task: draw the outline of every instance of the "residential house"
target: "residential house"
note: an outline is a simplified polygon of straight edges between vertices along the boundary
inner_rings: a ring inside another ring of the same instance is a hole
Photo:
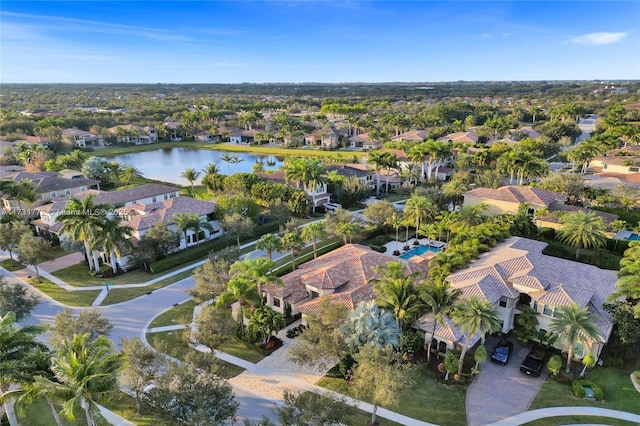
[[[369,150],[376,149],[380,148],[381,142],[375,139],[370,137],[369,133],[363,133],[349,137],[350,148],[355,149]]]
[[[244,144],[252,144],[255,138],[256,130],[244,130],[232,128],[231,133],[229,137],[231,143]]]
[[[438,139],[438,141],[449,142],[458,142],[475,144],[478,140],[478,135],[475,130],[472,129],[464,132],[458,132],[452,133]]]
[[[579,211],[592,212],[603,218],[605,224],[609,224],[618,218],[617,215],[565,204],[566,195],[534,187],[509,185],[497,189],[487,188],[476,188],[463,194],[464,200],[462,205],[469,206],[484,204],[488,208],[483,212],[491,216],[507,213],[515,214],[523,203],[528,203],[530,213],[535,215],[539,226],[551,227],[558,230],[561,226],[561,218],[563,213],[573,213]]]
[[[367,164],[351,163],[345,164],[334,164],[326,166],[324,171],[328,173],[334,171],[339,175],[349,178],[353,177],[357,178],[360,182],[368,186],[370,190],[375,190],[377,185],[376,174],[368,168]]]
[[[99,189],[99,181],[82,177],[76,178],[69,178],[63,177],[57,172],[25,172],[23,167],[16,166],[9,168],[3,167],[0,171],[0,178],[6,180],[17,182],[24,180],[29,180],[35,183],[35,191],[41,198],[32,207],[44,204],[48,201],[61,197],[69,196],[88,189]],[[12,196],[8,194],[3,194],[3,206],[5,210],[13,210],[26,207]]]
[[[69,128],[62,130],[62,137],[66,142],[74,145],[74,146],[83,148],[86,147],[99,147],[104,146],[104,138],[100,135],[85,131],[73,128]]]
[[[179,196],[179,190],[170,186],[152,183],[114,191],[104,191],[93,189],[89,189],[72,194],[74,198],[81,200],[89,196],[94,196],[94,204],[106,204],[115,208],[130,206],[141,204],[149,204],[174,198]],[[40,213],[40,217],[32,222],[32,224],[40,235],[50,240],[57,241],[60,239],[59,229],[62,225],[57,219],[58,215],[64,212],[69,199],[68,195],[54,199],[35,208]]]
[[[427,134],[427,130],[414,130],[402,133],[399,135],[392,138],[391,140],[397,142],[421,142],[426,140]]]
[[[338,148],[340,144],[338,132],[334,128],[330,127],[325,127],[313,130],[312,132],[304,135],[304,141],[305,145],[310,146],[318,146],[326,150]]]
[[[589,163],[589,171],[596,172],[622,174],[630,174],[640,172],[640,146],[634,145],[619,149],[608,151],[604,155],[593,158]]]
[[[312,207],[320,207],[324,204],[330,202],[330,194],[327,190],[327,183],[319,183],[316,188],[298,188],[295,182],[290,182],[286,180],[285,172],[280,170],[281,171],[267,172],[257,172],[256,175],[260,177],[265,181],[289,185],[300,189],[304,189],[311,199]]]
[[[462,299],[476,296],[486,299],[496,308],[502,325],[500,332],[507,333],[513,330],[518,316],[526,306],[537,312],[538,328],[547,331],[554,318],[558,318],[564,307],[573,304],[588,308],[599,330],[597,341],[583,340],[574,347],[575,357],[580,359],[590,352],[597,358],[611,334],[613,323],[611,315],[603,309],[603,303],[614,290],[617,279],[615,275],[593,266],[541,254],[547,243],[518,237],[511,237],[471,263],[469,267],[446,277],[452,288],[460,290]],[[463,345],[466,338],[458,327],[447,317],[443,324],[437,323],[435,335],[431,335],[434,320],[432,314],[426,314],[415,323],[414,327],[425,336],[425,347],[432,338],[433,347],[442,352]],[[473,346],[480,339],[480,335],[470,336],[469,345]],[[564,349],[563,343],[559,342],[556,347]]]
[[[178,196],[153,203],[131,205],[116,209],[116,213],[123,217],[123,225],[131,227],[133,231],[133,238],[139,239],[158,222],[163,221],[170,224],[170,229],[180,232],[181,238],[178,249],[181,250],[202,241],[216,238],[222,235],[223,231],[215,217],[216,206],[213,202],[194,199],[189,197]],[[196,235],[193,230],[188,230],[186,235],[170,222],[174,216],[181,213],[194,213],[207,222],[213,227],[213,231],[202,230]]]
[[[168,134],[170,140],[173,141],[180,141],[184,135],[181,131],[180,128],[180,122],[168,121],[167,121],[163,123],[163,124]]]
[[[155,128],[148,126],[143,127],[132,124],[120,125],[112,127],[108,129],[112,134],[116,135],[118,143],[133,143],[137,145],[153,143],[158,141],[158,136]]]
[[[340,303],[352,310],[360,303],[375,299],[372,281],[377,277],[376,268],[398,260],[397,257],[377,252],[368,247],[356,244],[348,244],[299,266],[296,270],[282,277],[284,286],[272,285],[263,288],[263,297],[266,304],[278,312],[295,314],[299,313],[306,314],[313,313],[317,308],[322,297],[328,297],[331,303]],[[417,256],[405,262],[408,272],[424,277],[428,269],[428,257]]]

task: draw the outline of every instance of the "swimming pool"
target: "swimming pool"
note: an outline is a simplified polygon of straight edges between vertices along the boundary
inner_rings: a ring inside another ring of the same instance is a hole
[[[436,253],[442,251],[442,250],[435,247],[428,246],[424,245],[420,245],[406,252],[399,256],[400,259],[406,260],[411,258],[412,257],[421,255],[427,252],[432,252]]]
[[[640,241],[640,235],[639,235],[635,233],[631,233],[631,235],[625,239],[628,241]]]

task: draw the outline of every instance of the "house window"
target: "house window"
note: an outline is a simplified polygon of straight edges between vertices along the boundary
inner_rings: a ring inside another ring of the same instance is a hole
[[[543,310],[543,314],[549,316],[551,316],[553,312],[552,307],[548,305],[544,305]]]
[[[65,191],[65,195],[69,195],[71,194],[70,189],[66,189]]]
[[[191,244],[191,235],[187,235],[185,239],[187,246],[190,242]]]
[[[538,312],[538,304],[537,300],[534,300],[533,306],[533,310],[537,312]]]
[[[580,358],[581,358],[584,356],[585,350],[584,345],[580,343],[576,343],[574,346],[574,356]]]
[[[152,196],[152,201],[154,204],[157,200],[155,196],[153,198]]]
[[[640,168],[638,167],[629,167],[629,171],[632,172],[636,172],[640,171]]]
[[[273,305],[276,307],[280,307],[281,305],[280,299],[275,297],[273,299]]]
[[[51,198],[55,198],[57,197],[57,193],[54,191],[50,193],[51,197]]]
[[[606,164],[604,164],[603,167],[603,169],[608,169],[608,165]]]
[[[167,200],[169,198],[168,195],[169,194],[164,194],[164,200]]]
[[[503,296],[501,296],[499,302],[499,306],[505,308],[507,307],[507,303],[508,301],[507,297]]]
[[[205,234],[205,232],[204,231],[200,231],[197,236],[197,240],[199,241],[204,240],[206,239]]]
[[[87,189],[87,187],[85,186],[83,186],[79,189],[82,191],[86,191]]]
[[[554,309],[553,316],[556,318],[560,318],[562,314],[562,309],[557,307]]]

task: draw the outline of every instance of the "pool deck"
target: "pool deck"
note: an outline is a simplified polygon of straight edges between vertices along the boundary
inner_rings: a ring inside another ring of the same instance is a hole
[[[419,245],[426,246],[430,246],[439,249],[444,250],[447,246],[447,244],[441,241],[431,240],[427,238],[422,238],[417,240],[419,244],[418,245],[414,244],[417,238],[410,238],[406,243],[393,241],[386,243],[385,246],[387,249],[385,253],[391,254],[397,249],[403,254],[408,252],[410,250],[403,250],[403,247],[408,244],[411,250]]]

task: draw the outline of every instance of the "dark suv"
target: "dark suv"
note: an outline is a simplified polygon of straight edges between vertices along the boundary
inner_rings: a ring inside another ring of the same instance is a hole
[[[508,361],[513,350],[513,343],[507,340],[501,340],[497,345],[494,350],[491,356],[491,361],[505,365],[506,365]]]
[[[540,351],[532,350],[525,358],[522,363],[520,367],[520,371],[528,375],[534,376],[539,377],[544,366],[546,359],[545,353]]]

